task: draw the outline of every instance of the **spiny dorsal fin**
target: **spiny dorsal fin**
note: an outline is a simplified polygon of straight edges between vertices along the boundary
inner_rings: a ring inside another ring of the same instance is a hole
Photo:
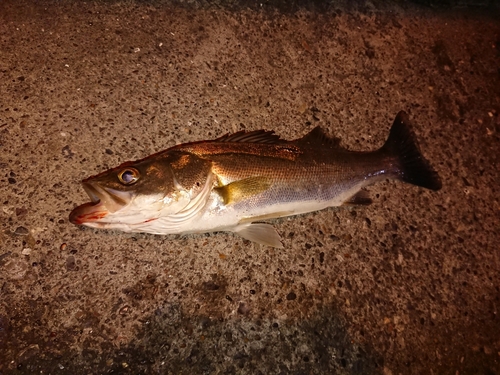
[[[244,131],[240,131],[233,134],[227,134],[221,137],[214,140],[214,142],[231,142],[250,143],[273,144],[277,144],[282,143],[287,141],[281,139],[279,135],[274,134],[274,131],[259,130],[250,132]]]
[[[301,138],[296,141],[304,146],[311,146],[316,147],[320,146],[334,148],[341,148],[340,143],[340,138],[332,138],[325,134],[323,130],[318,126],[317,126],[307,134]]]

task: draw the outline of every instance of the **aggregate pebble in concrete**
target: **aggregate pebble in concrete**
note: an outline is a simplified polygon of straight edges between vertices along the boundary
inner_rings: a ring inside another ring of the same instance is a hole
[[[284,13],[267,8],[235,10],[138,2],[50,2],[3,1],[0,5],[0,353],[0,373],[88,374],[103,373],[382,374],[500,374],[500,345],[499,234],[500,28],[496,14],[428,10],[401,2],[379,8],[368,2],[362,9],[333,6],[325,13],[302,10]],[[283,251],[260,246],[228,233],[166,237],[79,228],[68,223],[68,213],[87,199],[79,180],[129,160],[138,159],[178,143],[213,138],[237,130],[271,129],[287,139],[298,138],[318,124],[352,150],[372,150],[383,144],[395,113],[405,109],[413,119],[422,150],[441,175],[445,186],[437,193],[396,182],[384,182],[368,188],[375,202],[369,207],[330,210],[273,221],[285,241]]]

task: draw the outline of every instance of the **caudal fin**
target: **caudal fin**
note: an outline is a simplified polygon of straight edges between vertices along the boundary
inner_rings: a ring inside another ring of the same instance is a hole
[[[400,111],[396,117],[393,124],[388,138],[381,151],[389,154],[397,159],[398,163],[398,176],[402,181],[433,190],[439,190],[442,186],[441,180],[436,171],[431,167],[429,162],[422,155],[417,142],[416,137],[410,126],[408,116],[404,111]]]

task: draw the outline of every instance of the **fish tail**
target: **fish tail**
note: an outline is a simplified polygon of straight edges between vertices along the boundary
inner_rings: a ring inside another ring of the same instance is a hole
[[[396,172],[397,178],[405,182],[433,190],[439,190],[442,186],[441,180],[437,173],[423,156],[419,148],[415,135],[410,126],[408,116],[404,111],[400,111],[396,117],[393,124],[388,138],[381,151],[396,159],[398,163]]]

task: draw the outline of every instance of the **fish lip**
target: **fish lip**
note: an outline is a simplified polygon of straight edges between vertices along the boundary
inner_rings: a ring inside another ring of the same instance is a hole
[[[106,216],[109,212],[100,202],[96,203],[88,202],[74,208],[71,212],[69,216],[69,221],[73,224],[77,225],[81,225],[100,220],[101,219]]]

